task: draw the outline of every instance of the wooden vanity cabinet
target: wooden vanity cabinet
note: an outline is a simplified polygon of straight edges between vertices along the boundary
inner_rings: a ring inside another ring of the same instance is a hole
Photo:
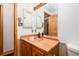
[[[59,43],[57,46],[52,49],[49,53],[53,56],[59,56]]]
[[[22,39],[21,41],[21,54],[19,55],[24,56],[31,56],[31,52],[32,54],[31,49],[31,45],[27,43],[25,43]]]
[[[32,56],[44,56],[43,52],[38,49],[34,47],[32,47]]]
[[[48,51],[44,50],[41,48],[37,47],[37,46],[27,42],[28,41],[22,40],[21,41],[21,54],[19,55],[24,56],[55,56],[53,55],[58,56],[59,54],[59,44],[57,42],[56,46],[55,46]]]
[[[21,40],[21,54],[19,55],[24,56],[43,56],[43,53],[39,50],[33,46],[32,46],[28,43],[24,42],[26,41]]]

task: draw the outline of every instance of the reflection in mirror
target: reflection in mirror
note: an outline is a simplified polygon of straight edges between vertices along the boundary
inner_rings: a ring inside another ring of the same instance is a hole
[[[42,17],[44,16],[39,15],[39,12],[38,14],[39,10],[38,12],[35,13],[36,23],[36,29],[41,29],[43,27],[43,23],[42,20],[43,20]]]
[[[32,12],[24,8],[23,9],[23,28],[29,28],[27,29],[32,28]]]
[[[53,3],[55,4],[48,3],[46,4],[45,5],[41,7],[36,10],[33,10],[33,6],[32,5],[34,4],[26,4],[20,5],[20,8],[18,8],[22,10],[19,10],[19,14],[20,12],[19,17],[18,19],[20,20],[18,20],[20,24],[18,24],[23,26],[21,27],[27,31],[28,31],[30,32],[28,33],[35,34],[36,34],[40,32],[40,33],[44,33],[46,35],[57,36],[57,16],[58,18],[57,13],[58,13],[57,4]],[[29,31],[30,29],[32,31]],[[26,8],[27,7],[29,8]],[[28,29],[29,30],[27,30],[27,29]]]
[[[57,9],[57,4],[47,4],[44,8],[45,12],[44,10],[44,34],[47,35],[53,36],[57,36],[57,16],[58,18],[57,14],[58,10]]]

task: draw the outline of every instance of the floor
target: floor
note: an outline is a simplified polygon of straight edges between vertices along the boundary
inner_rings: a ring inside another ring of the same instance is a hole
[[[4,55],[7,56],[14,56],[14,53],[10,53],[12,54]]]

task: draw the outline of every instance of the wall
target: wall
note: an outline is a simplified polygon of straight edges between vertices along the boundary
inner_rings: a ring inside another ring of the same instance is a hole
[[[13,4],[3,4],[3,15],[4,25],[3,23],[4,27],[4,39],[3,41],[4,45],[3,43],[4,47],[3,45],[4,51],[5,52],[11,50],[14,48],[14,19],[13,15],[14,17],[13,10]]]
[[[67,4],[63,3],[65,4],[58,4],[58,33],[60,42],[65,42],[63,43],[69,44],[73,46],[74,44],[74,46],[78,46],[79,48],[78,44],[79,46],[79,4],[77,3],[69,3],[71,4],[65,3]],[[64,49],[65,49],[65,48],[64,47]]]

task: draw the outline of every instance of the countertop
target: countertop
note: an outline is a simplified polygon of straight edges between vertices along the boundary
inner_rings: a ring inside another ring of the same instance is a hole
[[[39,38],[36,36],[31,36],[33,35],[29,36],[21,36],[21,40],[23,40],[39,48],[47,52],[48,52],[58,44],[59,42],[57,37],[50,36],[44,35],[43,37]]]

